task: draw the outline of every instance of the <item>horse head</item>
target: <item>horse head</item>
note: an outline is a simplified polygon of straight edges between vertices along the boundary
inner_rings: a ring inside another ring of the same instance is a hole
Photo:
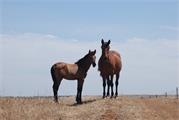
[[[95,53],[96,55],[96,50],[93,51],[89,50],[88,54],[90,61],[94,68],[96,65],[96,58]]]
[[[104,42],[103,38],[101,41],[102,45],[101,46],[102,51],[102,55],[106,58],[108,57],[108,55],[110,47],[109,45],[111,41],[109,39],[108,42]]]

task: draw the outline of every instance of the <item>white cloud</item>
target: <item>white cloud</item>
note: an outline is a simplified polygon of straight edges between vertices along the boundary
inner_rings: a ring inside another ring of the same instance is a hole
[[[52,95],[52,82],[50,74],[50,69],[51,65],[58,61],[62,61],[72,63],[76,61],[85,55],[90,48],[92,50],[97,49],[97,62],[101,54],[100,46],[101,46],[100,40],[95,42],[85,41],[80,41],[74,38],[70,39],[63,39],[53,35],[34,34],[30,33],[26,33],[21,35],[1,35],[0,43],[2,48],[2,56],[0,60],[2,78],[0,78],[2,84],[2,88],[0,91],[0,95]],[[179,44],[177,40],[150,40],[135,38],[124,41],[126,42],[111,41],[111,48],[120,52],[122,56],[123,64],[123,70],[121,74],[120,83],[119,89],[120,93],[129,93],[136,94],[153,93],[155,94],[173,90],[177,85],[177,81],[179,81],[179,76],[178,77],[179,69],[179,46],[176,46]],[[102,94],[102,81],[97,70],[97,66],[95,69],[91,67],[89,71],[85,82],[83,94]],[[67,95],[76,94],[76,82],[68,81],[63,80],[58,94],[63,95]]]

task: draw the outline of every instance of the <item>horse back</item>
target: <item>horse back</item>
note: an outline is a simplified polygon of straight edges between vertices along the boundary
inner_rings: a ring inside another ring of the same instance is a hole
[[[109,54],[117,55],[121,60],[121,57],[119,53],[115,51],[111,50],[110,52],[109,50]]]
[[[79,78],[78,77],[78,66],[75,64],[68,64],[63,62],[59,62],[59,63],[54,64],[54,68],[56,72],[57,76],[59,76],[66,79],[71,80]]]

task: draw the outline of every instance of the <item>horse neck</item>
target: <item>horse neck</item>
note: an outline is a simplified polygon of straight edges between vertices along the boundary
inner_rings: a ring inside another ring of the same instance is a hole
[[[86,73],[89,69],[91,65],[91,62],[87,59],[82,60],[84,61],[77,62],[77,64],[80,68],[82,70]]]
[[[109,51],[103,51],[102,49],[102,58],[108,58],[109,54]]]
[[[88,63],[85,67],[84,65],[84,70],[86,74],[89,69],[91,65],[91,63]]]

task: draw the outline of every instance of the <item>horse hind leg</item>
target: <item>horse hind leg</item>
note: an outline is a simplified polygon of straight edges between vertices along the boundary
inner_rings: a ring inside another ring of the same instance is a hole
[[[54,100],[57,104],[58,102],[58,92],[59,86],[61,82],[62,79],[57,80],[59,81],[54,81],[53,88],[54,96]]]
[[[118,90],[119,78],[119,74],[120,73],[116,74],[116,78],[115,85],[116,87],[115,98],[118,96]]]

